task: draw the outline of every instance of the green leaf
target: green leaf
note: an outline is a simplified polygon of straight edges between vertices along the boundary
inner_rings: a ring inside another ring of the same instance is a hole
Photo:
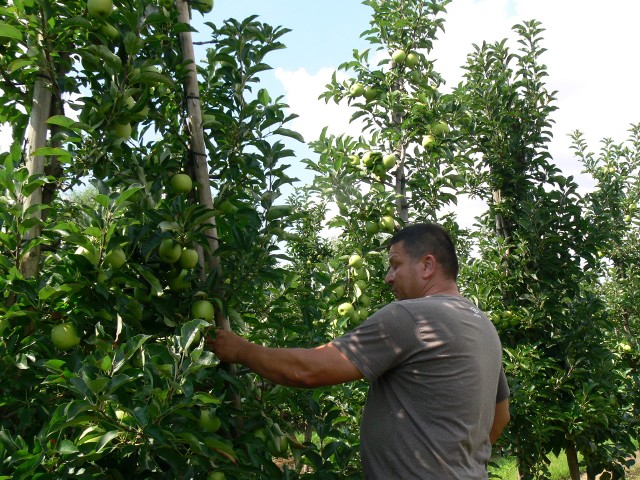
[[[127,200],[138,192],[144,189],[143,188],[142,186],[131,186],[131,187],[119,194],[115,201],[115,206],[120,206],[124,204]]]
[[[33,67],[35,62],[35,60],[31,59],[20,59],[10,63],[8,69],[11,73],[13,73],[19,70],[21,70],[27,67]]]
[[[35,150],[32,154],[34,157],[43,156],[55,156],[62,157],[66,160],[70,159],[71,157],[70,153],[66,150],[62,148],[52,147],[42,147]]]
[[[284,128],[281,128],[283,127],[277,129],[272,133],[292,138],[293,139],[297,140],[302,143],[304,143],[304,139],[302,135],[292,130]]]
[[[197,334],[199,334],[201,326],[209,326],[208,322],[201,319],[194,319],[196,320],[191,320],[184,324],[181,329],[180,341],[180,345],[183,350],[187,350],[194,340]]]
[[[271,102],[271,98],[267,90],[265,89],[260,89],[257,96],[258,101],[264,106],[268,106]]]
[[[22,40],[22,32],[18,29],[4,22],[0,21],[0,37],[4,37],[11,38],[19,40]]]
[[[50,117],[46,122],[51,125],[56,125],[60,126],[64,128],[70,128],[78,122],[70,118],[63,115],[57,115]]]
[[[90,236],[97,239],[101,237],[102,235],[102,231],[99,227],[90,226],[85,229],[83,233],[88,236]],[[104,196],[102,197],[106,198],[108,201],[108,197]]]
[[[108,208],[110,204],[110,198],[107,196],[103,194],[97,194],[94,198],[97,203],[106,208]]]
[[[72,454],[80,452],[79,451],[72,441],[67,439],[64,439],[59,443],[58,450],[62,455],[67,455]]]
[[[221,402],[218,398],[211,394],[206,392],[202,392],[194,395],[194,400],[206,404],[220,404]]]
[[[96,452],[98,453],[102,451],[106,446],[106,445],[119,435],[119,431],[115,430],[113,431],[108,432],[103,436],[102,436],[97,445],[97,448]]]

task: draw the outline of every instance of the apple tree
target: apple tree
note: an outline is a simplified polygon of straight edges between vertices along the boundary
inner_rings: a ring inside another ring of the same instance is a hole
[[[294,221],[294,238],[287,244],[301,283],[310,291],[305,300],[309,305],[306,316],[314,326],[314,336],[325,341],[352,328],[367,318],[368,314],[393,299],[385,283],[385,242],[398,226],[410,220],[430,220],[447,221],[449,226],[456,230],[454,219],[444,216],[443,209],[454,202],[462,180],[454,156],[457,135],[449,126],[462,111],[457,97],[439,93],[442,79],[434,69],[430,53],[437,34],[443,27],[442,14],[448,2],[365,2],[372,10],[371,28],[363,33],[374,48],[354,52],[353,59],[341,65],[320,98],[351,106],[352,122],[360,122],[363,132],[356,137],[323,129],[319,138],[310,143],[318,157],[306,160],[308,168],[316,175],[313,184],[301,190],[298,210],[307,212],[300,221]],[[351,432],[357,429],[359,419],[353,398],[364,400],[362,385],[357,384],[330,389],[335,408],[331,412],[340,419],[340,424],[349,423]],[[352,433],[338,431],[334,429],[339,441],[330,447],[350,452],[347,444],[354,441]],[[316,421],[313,427],[321,438],[327,426]],[[333,240],[327,244],[317,233],[320,229]],[[323,463],[317,458],[313,468],[322,468]],[[334,454],[337,463],[343,459]]]
[[[293,472],[277,467],[272,457],[286,454],[288,442],[282,428],[273,420],[252,377],[219,364],[205,348],[205,331],[215,324],[228,329],[230,322],[259,333],[268,312],[279,309],[288,274],[280,265],[280,247],[291,208],[278,199],[283,186],[291,182],[284,159],[293,155],[280,138],[300,136],[285,127],[290,118],[281,99],[272,99],[265,89],[253,90],[261,72],[269,68],[263,57],[284,45],[279,40],[287,29],[270,27],[253,18],[206,24],[210,35],[202,61],[195,61],[189,16],[208,9],[207,5],[167,2],[90,0],[66,2],[17,2],[2,6],[2,104],[0,120],[13,126],[13,145],[0,155],[1,218],[0,227],[2,366],[0,472],[13,478],[59,478],[73,475],[85,478],[193,478],[208,474],[213,478],[280,478]],[[67,194],[89,183],[96,189],[90,201],[78,201]]]
[[[621,381],[610,391],[610,401],[630,419],[638,417],[638,379],[635,373],[638,363],[638,345],[637,341],[638,321],[637,297],[638,277],[637,273],[638,221],[637,213],[639,201],[638,178],[639,161],[638,125],[631,125],[629,139],[621,144],[606,138],[597,155],[589,151],[581,132],[573,132],[574,151],[588,173],[593,177],[596,185],[595,189],[587,195],[589,207],[587,213],[592,226],[593,235],[598,237],[599,274],[592,287],[604,300],[608,316],[612,327],[608,333],[610,347],[616,369],[620,372]],[[607,443],[597,450],[586,455],[591,467],[588,471],[589,476],[593,477],[607,466],[607,461],[616,454],[611,451],[615,444]],[[617,466],[615,473],[621,476],[624,464]],[[634,448],[629,437],[625,451]],[[630,433],[637,440],[637,425]],[[617,425],[611,428],[621,428]]]
[[[543,29],[538,21],[530,21],[514,27],[521,47],[514,54],[504,41],[477,46],[468,58],[465,79],[457,91],[470,114],[461,125],[469,148],[466,153],[474,168],[470,175],[473,192],[490,206],[477,236],[480,255],[466,272],[467,292],[478,299],[490,313],[500,332],[506,355],[506,369],[511,381],[512,419],[506,441],[517,458],[521,478],[549,478],[547,454],[566,451],[573,479],[579,477],[577,452],[582,453],[588,472],[598,473],[605,469],[618,472],[633,449],[634,428],[625,399],[629,385],[624,368],[617,362],[609,338],[613,326],[600,293],[593,288],[599,275],[597,251],[602,245],[602,237],[589,214],[591,201],[580,196],[574,178],[565,176],[554,164],[546,147],[550,139],[555,96],[545,85],[546,67],[541,62]],[[605,217],[597,215],[597,222],[604,221]]]

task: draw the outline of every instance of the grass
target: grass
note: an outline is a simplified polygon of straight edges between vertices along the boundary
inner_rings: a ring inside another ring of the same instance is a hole
[[[515,458],[511,457],[506,457],[498,460],[495,464],[495,466],[490,466],[489,471],[491,475],[502,480],[518,480],[517,466]],[[566,480],[570,479],[569,470],[565,454],[560,454],[559,456],[551,455],[549,457],[550,463],[549,468],[551,480]]]

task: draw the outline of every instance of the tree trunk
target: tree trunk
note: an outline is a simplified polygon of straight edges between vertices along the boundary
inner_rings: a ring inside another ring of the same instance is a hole
[[[576,450],[575,445],[571,444],[565,448],[567,460],[571,480],[580,480],[580,473],[579,468],[578,455]]]
[[[45,171],[45,158],[41,156],[32,155],[37,149],[45,146],[47,139],[47,121],[50,115],[52,102],[52,96],[49,79],[43,76],[38,76],[35,83],[33,101],[30,120],[27,130],[27,168],[30,175],[43,175]],[[38,275],[41,249],[39,245],[30,249],[25,255],[20,267],[23,274],[26,278],[32,278]],[[43,196],[43,188],[38,186],[29,196],[24,199],[23,212],[32,206],[42,204]],[[26,232],[23,241],[27,242],[39,236],[41,232],[41,225],[36,225]],[[42,219],[41,211],[37,210],[29,216]]]
[[[195,178],[198,185],[197,192],[198,202],[208,208],[213,209],[213,200],[210,187],[208,163],[202,123],[201,105],[192,36],[190,31],[180,32],[180,40],[183,57],[188,73],[185,79],[184,84],[188,117],[188,124],[191,152],[191,161]],[[205,233],[209,244],[209,251],[205,252],[199,249],[200,264],[207,267],[201,270],[203,276],[207,272],[214,271],[218,273],[218,278],[222,277],[222,268],[219,256],[215,254],[219,244],[215,218],[212,217],[209,221],[209,226]],[[190,24],[190,14],[189,3],[184,0],[176,0],[178,10],[180,23]],[[216,315],[217,326],[226,330],[230,330],[229,320],[219,310]]]
[[[507,226],[504,217],[500,214],[496,214],[495,221],[495,229],[496,233],[499,237],[503,239],[507,239],[509,234]],[[501,190],[497,190],[493,192],[493,200],[495,205],[500,205],[502,202]]]

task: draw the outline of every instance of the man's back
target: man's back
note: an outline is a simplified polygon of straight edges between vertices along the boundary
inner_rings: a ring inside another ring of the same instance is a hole
[[[487,479],[486,467],[491,451],[489,436],[496,404],[496,394],[501,368],[501,345],[494,326],[472,303],[460,296],[434,295],[418,299],[395,302],[382,309],[353,331],[333,342],[362,372],[371,383],[369,394],[362,421],[361,432],[363,465],[367,479]]]

